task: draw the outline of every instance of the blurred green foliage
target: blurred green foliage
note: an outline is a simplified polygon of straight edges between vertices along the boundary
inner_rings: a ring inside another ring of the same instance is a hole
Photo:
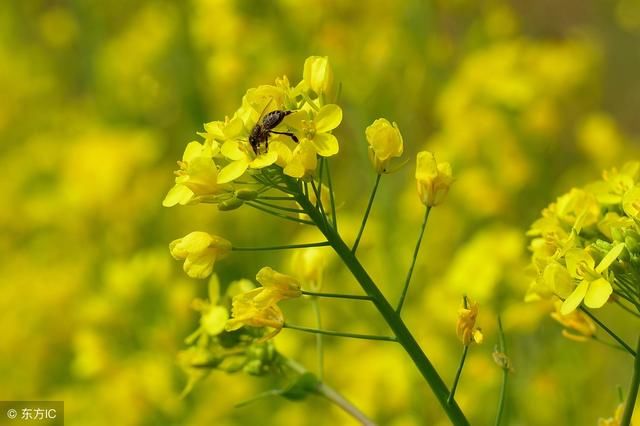
[[[598,1],[478,2],[467,0],[350,2],[334,0],[312,2],[239,0],[139,1],[28,0],[0,2],[0,189],[5,205],[0,211],[0,315],[0,399],[64,399],[68,425],[245,424],[278,425],[287,424],[330,425],[354,422],[319,398],[296,403],[272,398],[234,410],[233,405],[271,386],[268,379],[213,374],[184,399],[178,398],[185,381],[175,357],[199,319],[190,300],[206,294],[206,285],[187,278],[169,255],[166,243],[196,229],[219,234],[240,245],[280,244],[305,238],[298,227],[243,209],[226,215],[206,206],[163,209],[160,203],[173,181],[171,172],[185,145],[205,123],[233,113],[246,89],[284,75],[299,81],[303,60],[310,55],[329,55],[342,88],[343,124],[337,131],[342,151],[333,162],[342,230],[354,238],[374,177],[367,158],[364,128],[379,116],[397,122],[404,137],[406,159],[425,147],[451,163],[457,180],[446,203],[433,212],[406,306],[406,318],[425,350],[448,381],[453,378],[461,349],[455,337],[455,315],[463,292],[481,303],[479,320],[487,342],[471,351],[457,396],[473,424],[491,424],[502,374],[490,357],[496,338],[495,312],[501,312],[515,370],[507,398],[506,424],[594,424],[599,416],[610,416],[617,402],[616,384],[626,385],[631,361],[620,351],[561,339],[559,326],[548,318],[549,306],[522,302],[528,284],[525,230],[543,207],[569,188],[595,179],[603,169],[637,157],[640,11],[635,0]],[[382,343],[326,339],[326,380],[383,425],[447,424],[433,396],[398,347]],[[422,216],[410,165],[383,179],[359,253],[389,298],[397,298]],[[322,302],[326,328],[368,332],[385,331],[372,308],[345,302]],[[238,254],[216,266],[223,282],[253,276],[264,264],[286,269],[290,260],[281,254]],[[281,352],[314,366],[313,337],[284,330],[275,341]],[[358,291],[349,274],[334,261],[324,285],[327,291]],[[289,303],[286,314],[298,323],[312,323],[311,306]],[[601,315],[630,340],[632,328],[607,307]]]

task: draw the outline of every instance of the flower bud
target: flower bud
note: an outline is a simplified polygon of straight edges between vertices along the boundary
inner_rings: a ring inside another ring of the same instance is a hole
[[[217,206],[219,211],[229,211],[234,210],[242,206],[244,202],[242,199],[237,198],[232,198],[219,203]]]
[[[628,236],[626,236],[624,241],[625,245],[626,246],[628,251],[632,253],[639,253],[640,251],[640,244],[638,240],[629,234]]]
[[[253,300],[258,303],[269,300],[268,304],[276,303],[281,300],[296,298],[301,296],[301,290],[299,282],[294,278],[276,271],[269,267],[264,267],[256,274],[256,280],[264,287],[262,294]]]
[[[449,163],[437,163],[433,154],[427,151],[418,152],[417,159],[416,172],[417,188],[420,199],[425,206],[432,207],[441,204],[448,192],[453,180],[451,167]]]
[[[318,95],[322,94],[327,95],[331,94],[333,87],[333,72],[329,62],[328,57],[312,56],[305,59],[303,74],[303,80],[307,87],[314,91]]]
[[[403,139],[396,123],[391,124],[388,120],[382,118],[374,121],[365,131],[366,136],[369,147],[369,157],[375,170],[378,174],[387,173],[387,165],[392,157],[399,157],[403,152]]]
[[[458,311],[458,320],[456,326],[456,333],[458,337],[465,346],[467,346],[472,343],[480,344],[483,340],[483,335],[480,329],[475,326],[478,313],[478,304],[467,300],[465,296],[463,306]]]
[[[196,231],[189,234],[184,237],[171,242],[169,248],[173,257],[178,260],[185,260],[183,268],[187,275],[193,278],[205,278],[211,274],[215,261],[227,255],[231,250],[232,246],[230,242],[220,237],[209,234],[205,232]]]
[[[245,201],[249,201],[253,200],[258,196],[258,192],[254,190],[244,189],[240,189],[235,191],[235,198]]]

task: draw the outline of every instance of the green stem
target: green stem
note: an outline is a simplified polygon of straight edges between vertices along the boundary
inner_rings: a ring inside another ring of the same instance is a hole
[[[322,382],[324,376],[323,345],[323,335],[320,333],[316,333],[316,348],[317,356],[318,372],[318,376]],[[313,309],[315,314],[316,320],[316,326],[318,329],[322,329],[321,313],[320,308],[319,301],[317,297],[313,297],[312,300]]]
[[[637,356],[636,352],[625,342],[612,331],[603,323],[599,320],[589,311],[581,305],[579,308],[588,316],[599,326],[608,334],[622,346],[624,347],[626,351],[630,353],[633,357]]]
[[[465,345],[463,351],[463,352],[454,380],[451,390],[447,400],[447,404],[451,404],[454,400],[455,394],[459,381],[469,349],[469,345]]]
[[[261,196],[257,198],[260,199],[266,200],[285,201],[294,201],[295,199],[294,197],[288,196]]]
[[[269,203],[261,200],[259,199],[255,199],[250,202],[259,204],[265,207],[270,208],[276,210],[281,210],[281,211],[294,213],[296,214],[303,213],[305,212],[299,209],[287,207]]]
[[[354,295],[335,293],[326,293],[314,292],[302,290],[302,294],[305,295],[317,297],[336,298],[348,299],[365,300],[372,300],[370,296],[364,295]]]
[[[353,246],[351,250],[353,254],[355,254],[359,244],[372,206],[382,174],[378,174],[372,191],[369,199],[368,203],[357,237]]]
[[[333,226],[337,233],[338,228],[334,194],[332,183],[331,175],[329,165],[329,160],[325,159],[323,162],[326,168],[327,172],[327,180],[330,197],[331,211],[333,223]]]
[[[400,313],[405,299],[407,294],[410,282],[416,262],[421,243],[424,233],[431,208],[432,207],[427,207],[426,209],[424,218],[421,227],[419,237],[416,244],[414,251],[411,265],[409,269],[399,301],[396,310],[396,312]]]
[[[330,226],[328,220],[321,198],[321,194],[322,186],[320,188],[316,187],[315,183],[312,179],[310,183],[316,198],[316,202],[315,211],[319,211],[322,221],[322,228]],[[320,227],[321,225],[320,223],[315,223]]]
[[[322,219],[307,198],[301,196],[299,191],[297,197],[298,202],[320,229],[331,243],[334,250],[341,258],[366,293],[371,298],[377,309],[395,335],[397,340],[401,344],[431,388],[446,414],[454,425],[468,425],[469,423],[461,409],[454,400],[451,405],[447,403],[449,392],[448,388],[399,315],[388,301],[349,248],[333,229],[320,226]],[[297,189],[296,181],[288,180],[289,188]]]
[[[640,314],[634,311],[630,308],[623,304],[620,300],[616,299],[615,298],[615,303],[621,307],[621,308],[629,313],[634,316],[638,318],[640,318]]]
[[[502,367],[503,372],[502,385],[501,385],[499,401],[496,419],[495,426],[500,426],[504,410],[509,369],[506,365]],[[506,357],[506,346],[504,333],[501,318],[498,314],[499,345],[498,346],[499,351]]]
[[[638,338],[637,351],[638,355],[636,355],[635,359],[632,379],[628,393],[626,405],[624,410],[622,419],[620,425],[623,426],[630,426],[635,405],[637,398],[640,385],[640,337]]]
[[[320,108],[316,105],[306,93],[302,92],[303,99],[304,99],[306,103],[312,107],[316,112],[318,112]]]
[[[287,328],[300,331],[312,333],[339,337],[343,337],[368,340],[375,340],[396,342],[397,340],[395,337],[389,336],[372,335],[352,333],[339,332],[306,327],[288,324],[289,323],[285,323],[282,328]]]
[[[321,381],[316,390],[318,394],[338,406],[364,426],[375,426],[375,423],[372,421],[355,406],[338,392],[328,385]],[[293,360],[283,357],[288,367],[295,372],[300,375],[308,373],[307,369]]]
[[[252,202],[246,202],[246,204],[256,209],[280,218],[283,219],[288,220],[299,223],[309,225],[313,225],[314,223],[309,221],[290,216],[276,212],[275,212],[260,205],[256,204]]]
[[[330,245],[331,244],[327,241],[323,242],[302,244],[296,244],[276,246],[262,247],[232,247],[232,251],[261,251],[280,250],[295,249],[304,248],[321,247]]]

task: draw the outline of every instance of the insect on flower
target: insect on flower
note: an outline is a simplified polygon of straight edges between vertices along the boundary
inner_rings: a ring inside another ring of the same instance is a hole
[[[263,144],[266,152],[268,148],[268,140],[271,133],[289,136],[294,142],[299,143],[298,138],[291,132],[283,132],[272,130],[282,122],[285,117],[294,111],[275,110],[270,112],[263,116],[264,112],[272,101],[269,101],[263,110],[256,124],[253,128],[249,136],[249,140],[250,144],[253,149],[255,154],[259,154],[260,148]]]

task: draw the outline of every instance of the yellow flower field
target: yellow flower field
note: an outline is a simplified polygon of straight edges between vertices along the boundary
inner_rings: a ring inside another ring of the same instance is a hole
[[[640,7],[635,0],[540,2],[412,0],[374,2],[222,0],[106,2],[28,0],[0,2],[0,191],[5,201],[0,213],[0,401],[63,401],[66,425],[391,425],[639,425],[640,339],[640,60]],[[23,418],[6,419],[7,409],[0,404],[0,424],[26,424]]]

